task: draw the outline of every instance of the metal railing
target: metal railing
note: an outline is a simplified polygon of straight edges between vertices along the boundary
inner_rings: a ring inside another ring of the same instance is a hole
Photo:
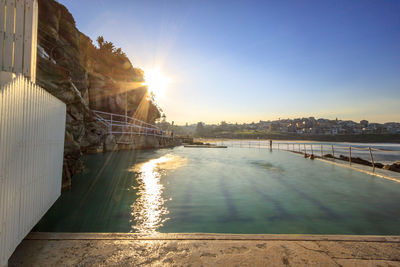
[[[273,141],[271,145],[269,140],[220,140],[214,142],[220,145],[224,145],[230,147],[255,148],[265,148],[273,150],[282,150],[302,154],[305,156],[310,156],[335,161],[347,161],[349,165],[356,164],[371,166],[373,173],[376,168],[382,168],[386,164],[390,164],[400,160],[400,145],[398,150],[377,148],[372,146],[358,145],[349,145],[345,144],[341,145],[328,143],[317,143],[283,142],[277,142]]]
[[[92,110],[95,116],[96,120],[106,127],[109,134],[120,135],[126,135],[131,136],[136,135],[155,136],[167,138],[171,137],[167,132],[160,129],[154,125],[135,118],[123,115],[112,113],[95,110]]]

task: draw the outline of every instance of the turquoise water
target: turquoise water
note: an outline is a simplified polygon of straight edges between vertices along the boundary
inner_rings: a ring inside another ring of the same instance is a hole
[[[123,151],[103,154],[89,155],[84,158],[87,168],[84,173],[74,177],[72,190],[65,192],[33,230],[37,231],[78,232],[195,232],[226,233],[285,233],[328,234],[400,234],[400,183],[387,180],[315,160],[310,160],[289,152],[252,148],[230,148],[226,149],[188,148],[179,148],[148,151]]]

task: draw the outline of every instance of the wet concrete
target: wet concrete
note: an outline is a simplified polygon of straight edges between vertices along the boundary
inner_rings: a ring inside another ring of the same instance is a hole
[[[400,266],[400,236],[344,236],[332,235],[328,236],[316,235],[240,235],[218,234],[161,234],[151,235],[129,234],[81,234],[59,233],[31,233],[18,247],[9,262],[9,266],[136,266],[140,265],[151,266]]]

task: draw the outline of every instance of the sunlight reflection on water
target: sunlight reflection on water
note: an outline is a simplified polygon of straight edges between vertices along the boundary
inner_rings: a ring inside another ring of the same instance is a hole
[[[170,154],[168,154],[159,158],[150,160],[144,163],[138,164],[129,170],[135,173],[139,185],[136,188],[138,197],[135,202],[131,205],[131,214],[135,222],[132,226],[131,232],[146,233],[153,233],[169,219],[166,215],[169,213],[168,209],[164,205],[167,200],[162,197],[164,187],[160,180],[167,170],[172,170],[180,167],[186,164],[187,159],[185,158]]]

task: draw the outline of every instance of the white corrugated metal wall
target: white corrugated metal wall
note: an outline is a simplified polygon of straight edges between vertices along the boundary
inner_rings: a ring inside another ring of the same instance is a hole
[[[40,87],[20,75],[11,82],[0,89],[0,266],[5,265],[17,246],[57,199],[61,192],[66,108],[65,104]]]

